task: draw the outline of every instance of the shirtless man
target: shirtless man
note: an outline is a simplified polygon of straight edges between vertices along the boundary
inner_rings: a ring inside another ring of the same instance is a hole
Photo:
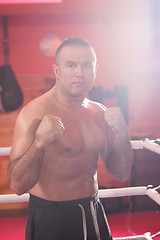
[[[97,161],[100,154],[107,169],[114,178],[120,181],[125,181],[129,176],[132,163],[132,151],[125,123],[119,108],[111,108],[107,109],[101,104],[91,101],[86,98],[88,92],[93,85],[96,73],[96,55],[89,43],[82,39],[78,38],[71,38],[63,42],[57,50],[54,68],[54,72],[56,77],[56,83],[54,87],[46,93],[31,102],[22,109],[16,121],[12,147],[8,169],[8,174],[11,188],[16,194],[20,195],[29,190],[30,195],[30,199],[27,216],[26,239],[47,240],[81,240],[112,239],[110,232],[98,195],[97,170]]]

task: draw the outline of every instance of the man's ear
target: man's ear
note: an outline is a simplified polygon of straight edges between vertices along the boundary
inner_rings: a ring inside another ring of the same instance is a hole
[[[59,69],[57,65],[55,63],[53,66],[53,70],[56,77],[57,77],[58,73],[59,73]]]

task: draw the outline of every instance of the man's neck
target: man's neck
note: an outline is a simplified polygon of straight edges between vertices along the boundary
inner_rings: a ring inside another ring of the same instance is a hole
[[[69,107],[76,108],[82,106],[86,105],[84,103],[86,100],[85,96],[74,96],[67,94],[66,94],[61,91],[57,90],[57,89],[55,86],[53,90],[52,88],[53,92],[53,94],[54,94],[58,102],[65,107]]]

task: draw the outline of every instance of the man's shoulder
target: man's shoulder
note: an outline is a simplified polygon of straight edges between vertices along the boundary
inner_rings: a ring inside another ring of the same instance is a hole
[[[90,108],[96,111],[101,111],[102,112],[106,111],[107,108],[102,104],[98,102],[92,101],[88,99],[86,100],[88,100],[88,104]]]
[[[28,119],[29,117],[29,119],[38,118],[42,118],[43,116],[43,114],[46,108],[41,97],[39,97],[35,99],[30,102],[23,107],[19,114],[19,117]]]

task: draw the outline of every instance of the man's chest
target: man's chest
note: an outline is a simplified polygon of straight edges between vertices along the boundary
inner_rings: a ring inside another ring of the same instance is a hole
[[[81,114],[72,112],[73,113],[69,113],[60,115],[61,121],[63,122],[65,129],[62,134],[57,140],[55,144],[56,151],[65,153],[66,154],[77,155],[83,152],[88,152],[98,154],[103,146],[105,137],[104,128],[97,122],[95,117],[94,114],[86,112]]]

